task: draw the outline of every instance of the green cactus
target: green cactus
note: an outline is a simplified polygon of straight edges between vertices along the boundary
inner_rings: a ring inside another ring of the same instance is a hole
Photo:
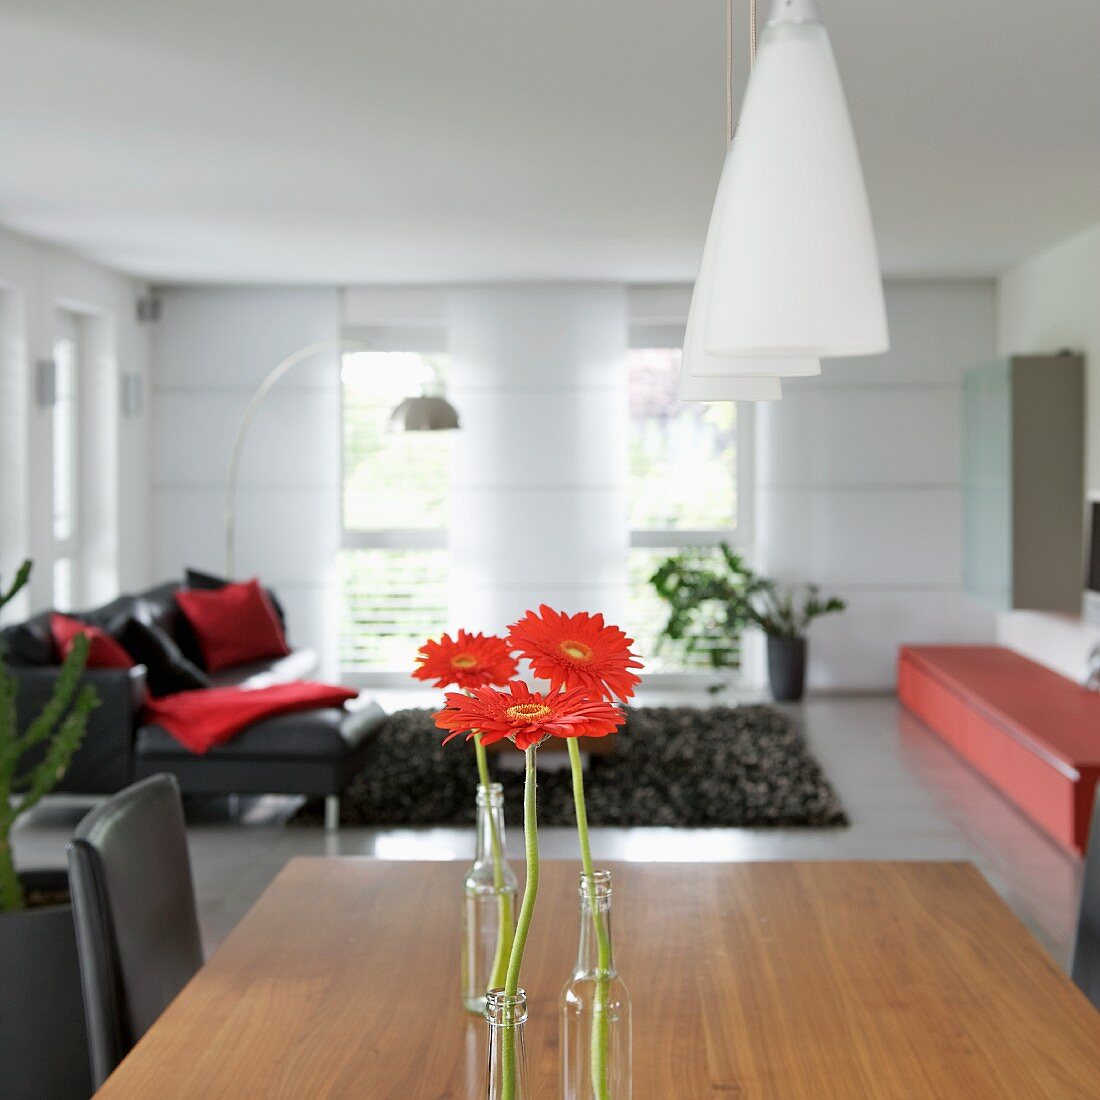
[[[15,868],[11,842],[11,830],[18,817],[32,807],[58,783],[68,767],[83,738],[89,713],[100,704],[94,687],[80,684],[88,656],[88,639],[82,634],[77,636],[63,664],[51,700],[21,734],[18,730],[16,716],[16,679],[8,670],[2,650],[0,654],[0,912],[24,909],[25,901],[21,884]],[[22,589],[30,577],[31,561],[24,561],[8,591],[0,590],[0,610]],[[43,760],[24,774],[18,774],[18,762],[28,750],[45,742],[47,746]]]

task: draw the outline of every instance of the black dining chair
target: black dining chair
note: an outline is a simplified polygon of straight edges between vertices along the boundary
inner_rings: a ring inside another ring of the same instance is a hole
[[[1071,965],[1072,979],[1096,1007],[1100,1010],[1100,784],[1094,799],[1089,838],[1084,867],[1076,936]]]
[[[158,774],[128,787],[96,808],[80,822],[68,847],[71,891],[93,1077],[97,1089],[201,966],[203,957],[181,797],[175,777]]]

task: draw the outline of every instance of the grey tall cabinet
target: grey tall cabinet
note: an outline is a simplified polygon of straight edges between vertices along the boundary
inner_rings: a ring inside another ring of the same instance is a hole
[[[1081,356],[1067,355],[1014,357],[967,371],[964,385],[963,456],[964,514],[964,587],[970,594],[1002,610],[1024,609],[1080,613],[1083,586],[1084,460],[1085,375]]]

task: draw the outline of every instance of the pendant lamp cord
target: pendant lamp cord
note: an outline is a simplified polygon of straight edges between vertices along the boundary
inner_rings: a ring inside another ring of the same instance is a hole
[[[727,80],[726,121],[727,144],[732,142],[735,128],[734,121],[733,66],[733,0],[726,0],[726,76]],[[757,0],[750,0],[750,23],[749,38],[750,72],[754,66],[757,52]]]

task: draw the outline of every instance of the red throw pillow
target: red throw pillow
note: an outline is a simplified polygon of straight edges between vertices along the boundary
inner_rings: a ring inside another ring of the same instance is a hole
[[[245,582],[228,584],[217,590],[182,589],[175,594],[177,602],[196,635],[206,668],[210,672],[253,661],[288,655],[290,651],[273,606],[256,579]]]
[[[51,636],[62,659],[67,658],[72,649],[75,638],[82,633],[88,637],[89,646],[86,668],[111,668],[126,669],[134,667],[134,661],[121,645],[101,629],[68,616],[52,613],[50,620]]]

